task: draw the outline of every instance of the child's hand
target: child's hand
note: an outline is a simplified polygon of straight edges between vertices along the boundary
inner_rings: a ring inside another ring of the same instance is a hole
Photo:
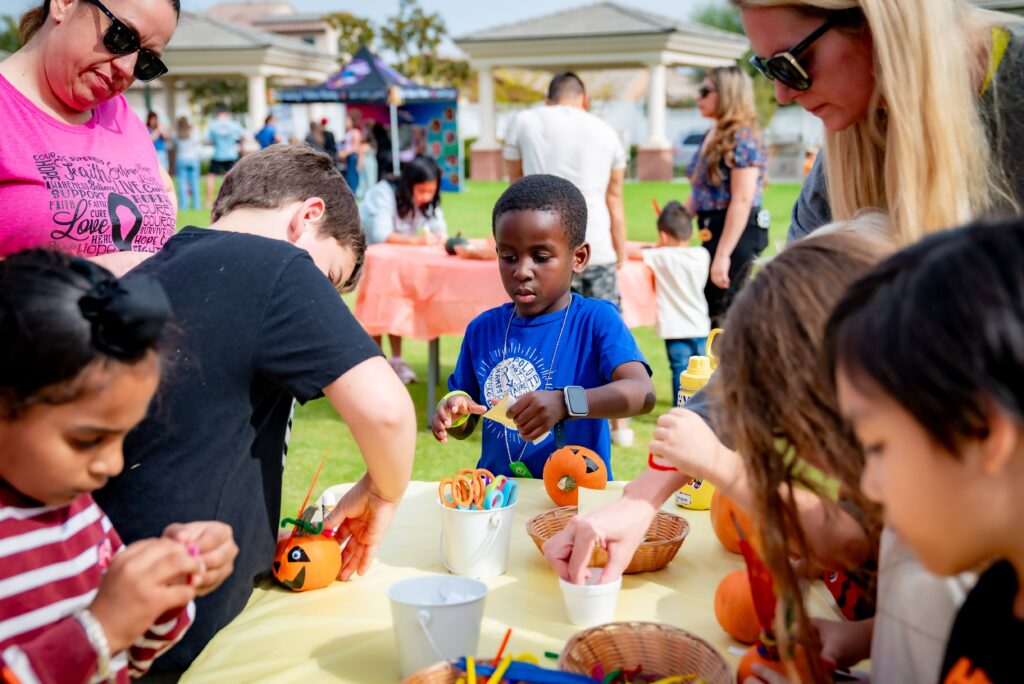
[[[718,461],[726,450],[714,433],[698,414],[682,408],[674,408],[658,419],[649,448],[650,453],[668,462],[680,471],[694,478],[717,480]]]
[[[198,595],[203,596],[217,588],[233,572],[233,562],[238,553],[238,548],[233,539],[233,533],[230,525],[217,521],[200,521],[184,524],[171,524],[164,530],[163,537],[184,544],[187,550],[199,559],[203,571],[193,579]]]
[[[103,628],[113,655],[128,647],[167,611],[184,606],[196,596],[196,587],[187,582],[187,577],[201,571],[200,561],[190,555],[185,545],[170,539],[147,539],[129,545],[112,560],[89,609]]]
[[[539,390],[528,393],[522,396],[506,410],[507,416],[515,421],[521,438],[528,443],[537,439],[553,428],[557,422],[567,417],[567,408],[565,403],[564,394],[560,391]]]
[[[447,444],[447,431],[460,417],[472,414],[481,415],[487,411],[487,407],[475,402],[468,396],[464,394],[455,394],[439,403],[431,423],[432,431],[435,438],[443,444]]]
[[[814,624],[822,647],[821,656],[823,663],[829,668],[853,666],[870,656],[874,620],[870,619],[850,622],[819,619],[815,619]]]

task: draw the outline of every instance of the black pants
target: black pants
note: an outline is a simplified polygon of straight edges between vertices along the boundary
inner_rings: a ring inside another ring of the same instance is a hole
[[[732,253],[729,273],[730,285],[726,290],[712,284],[710,277],[705,287],[705,296],[708,304],[712,327],[721,327],[728,309],[737,294],[749,279],[752,264],[768,244],[768,233],[767,224],[762,228],[758,222],[760,207],[754,206],[751,210],[745,229]],[[700,228],[710,232],[711,238],[702,244],[710,253],[713,262],[724,227],[727,210],[698,211],[698,220]]]

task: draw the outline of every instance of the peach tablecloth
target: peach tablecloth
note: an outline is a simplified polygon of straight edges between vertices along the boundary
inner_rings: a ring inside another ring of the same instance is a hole
[[[370,246],[367,251],[363,277],[357,294],[355,316],[370,335],[392,334],[422,340],[431,340],[443,335],[462,335],[470,321],[482,312],[509,301],[501,283],[496,261],[471,260],[447,255],[441,247],[382,244]],[[622,296],[623,317],[628,327],[653,325],[655,321],[654,277],[642,261],[629,261],[617,274]]]

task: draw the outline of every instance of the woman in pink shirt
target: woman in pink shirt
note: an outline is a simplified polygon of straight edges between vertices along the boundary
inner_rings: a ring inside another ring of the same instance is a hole
[[[23,47],[0,64],[0,120],[5,123],[0,142],[0,257],[31,247],[45,247],[95,259],[122,273],[162,247],[175,230],[176,208],[171,180],[159,164],[145,125],[129,107],[122,94],[136,78],[149,81],[168,71],[158,55],[173,35],[180,8],[180,0],[46,0],[23,16],[20,27]]]

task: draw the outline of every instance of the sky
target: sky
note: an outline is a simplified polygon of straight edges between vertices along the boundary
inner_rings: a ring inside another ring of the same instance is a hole
[[[447,25],[450,35],[455,36],[587,4],[594,0],[517,0],[513,4],[492,0],[419,0],[426,10],[440,13]],[[373,2],[354,2],[350,0],[289,0],[299,12],[325,13],[344,11],[369,18],[379,23],[397,12],[399,0],[377,0]],[[723,4],[725,0],[618,0],[624,4],[678,19],[687,19],[695,10],[708,4]],[[0,5],[6,6],[0,13],[10,12],[19,14],[25,10],[38,4],[38,0],[0,0]],[[181,0],[183,10],[199,12],[217,4],[223,0]]]

